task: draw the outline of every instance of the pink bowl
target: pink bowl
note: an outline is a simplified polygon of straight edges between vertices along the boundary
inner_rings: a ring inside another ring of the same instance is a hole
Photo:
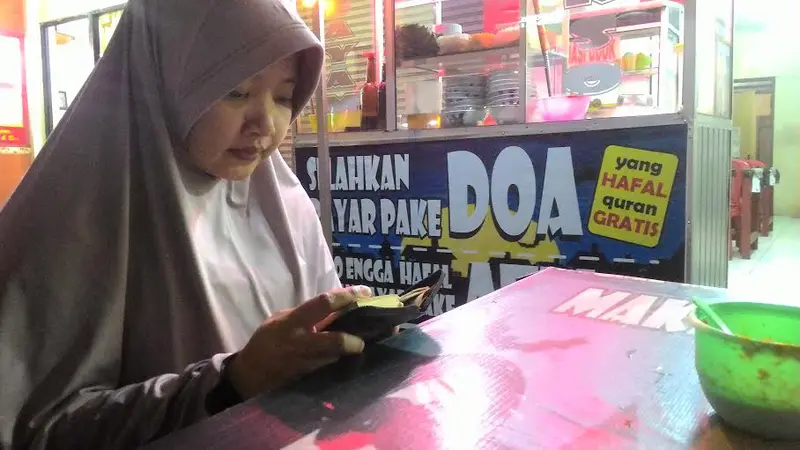
[[[555,121],[583,120],[585,117],[591,102],[591,97],[587,96],[561,96],[557,97],[542,98],[538,100],[538,108],[541,113],[542,120],[550,122]]]

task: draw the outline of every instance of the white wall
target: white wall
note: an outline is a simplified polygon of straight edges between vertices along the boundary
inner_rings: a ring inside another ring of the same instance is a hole
[[[781,171],[782,179],[775,193],[775,215],[800,217],[800,52],[793,37],[800,17],[800,0],[735,0],[734,73],[734,78],[776,77],[774,156],[774,164]]]

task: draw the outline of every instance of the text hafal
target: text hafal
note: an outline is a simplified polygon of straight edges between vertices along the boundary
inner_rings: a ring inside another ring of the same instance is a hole
[[[610,145],[606,150],[603,159],[589,221],[589,230],[594,234],[651,248],[658,245],[666,216],[666,212],[678,165],[678,158],[672,154]]]

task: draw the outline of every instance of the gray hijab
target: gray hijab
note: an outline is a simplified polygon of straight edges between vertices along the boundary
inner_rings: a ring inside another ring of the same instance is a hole
[[[254,326],[276,307],[290,306],[339,285],[312,204],[283,160],[275,153],[246,182],[236,183],[192,177],[176,158],[192,125],[211,105],[244,80],[285,57],[299,52],[301,65],[296,94],[295,116],[310,98],[318,80],[323,57],[318,41],[290,7],[279,0],[130,0],[105,54],[0,215],[0,448],[17,448],[71,448],[92,449],[131,448],[206,417],[204,395],[217,384],[223,359],[241,347]],[[246,273],[242,283],[256,293],[222,287],[207,278],[221,262],[244,255],[236,272]],[[194,236],[187,213],[199,215],[206,234]]]

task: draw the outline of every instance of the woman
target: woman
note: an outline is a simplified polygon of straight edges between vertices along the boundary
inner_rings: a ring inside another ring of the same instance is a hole
[[[337,359],[341,354],[361,352],[364,344],[357,337],[317,331],[322,320],[368,292],[341,289],[312,204],[275,149],[316,87],[324,55],[318,42],[295,13],[280,0],[131,0],[103,58],[0,216],[0,447],[24,449],[122,449],[136,447]]]

